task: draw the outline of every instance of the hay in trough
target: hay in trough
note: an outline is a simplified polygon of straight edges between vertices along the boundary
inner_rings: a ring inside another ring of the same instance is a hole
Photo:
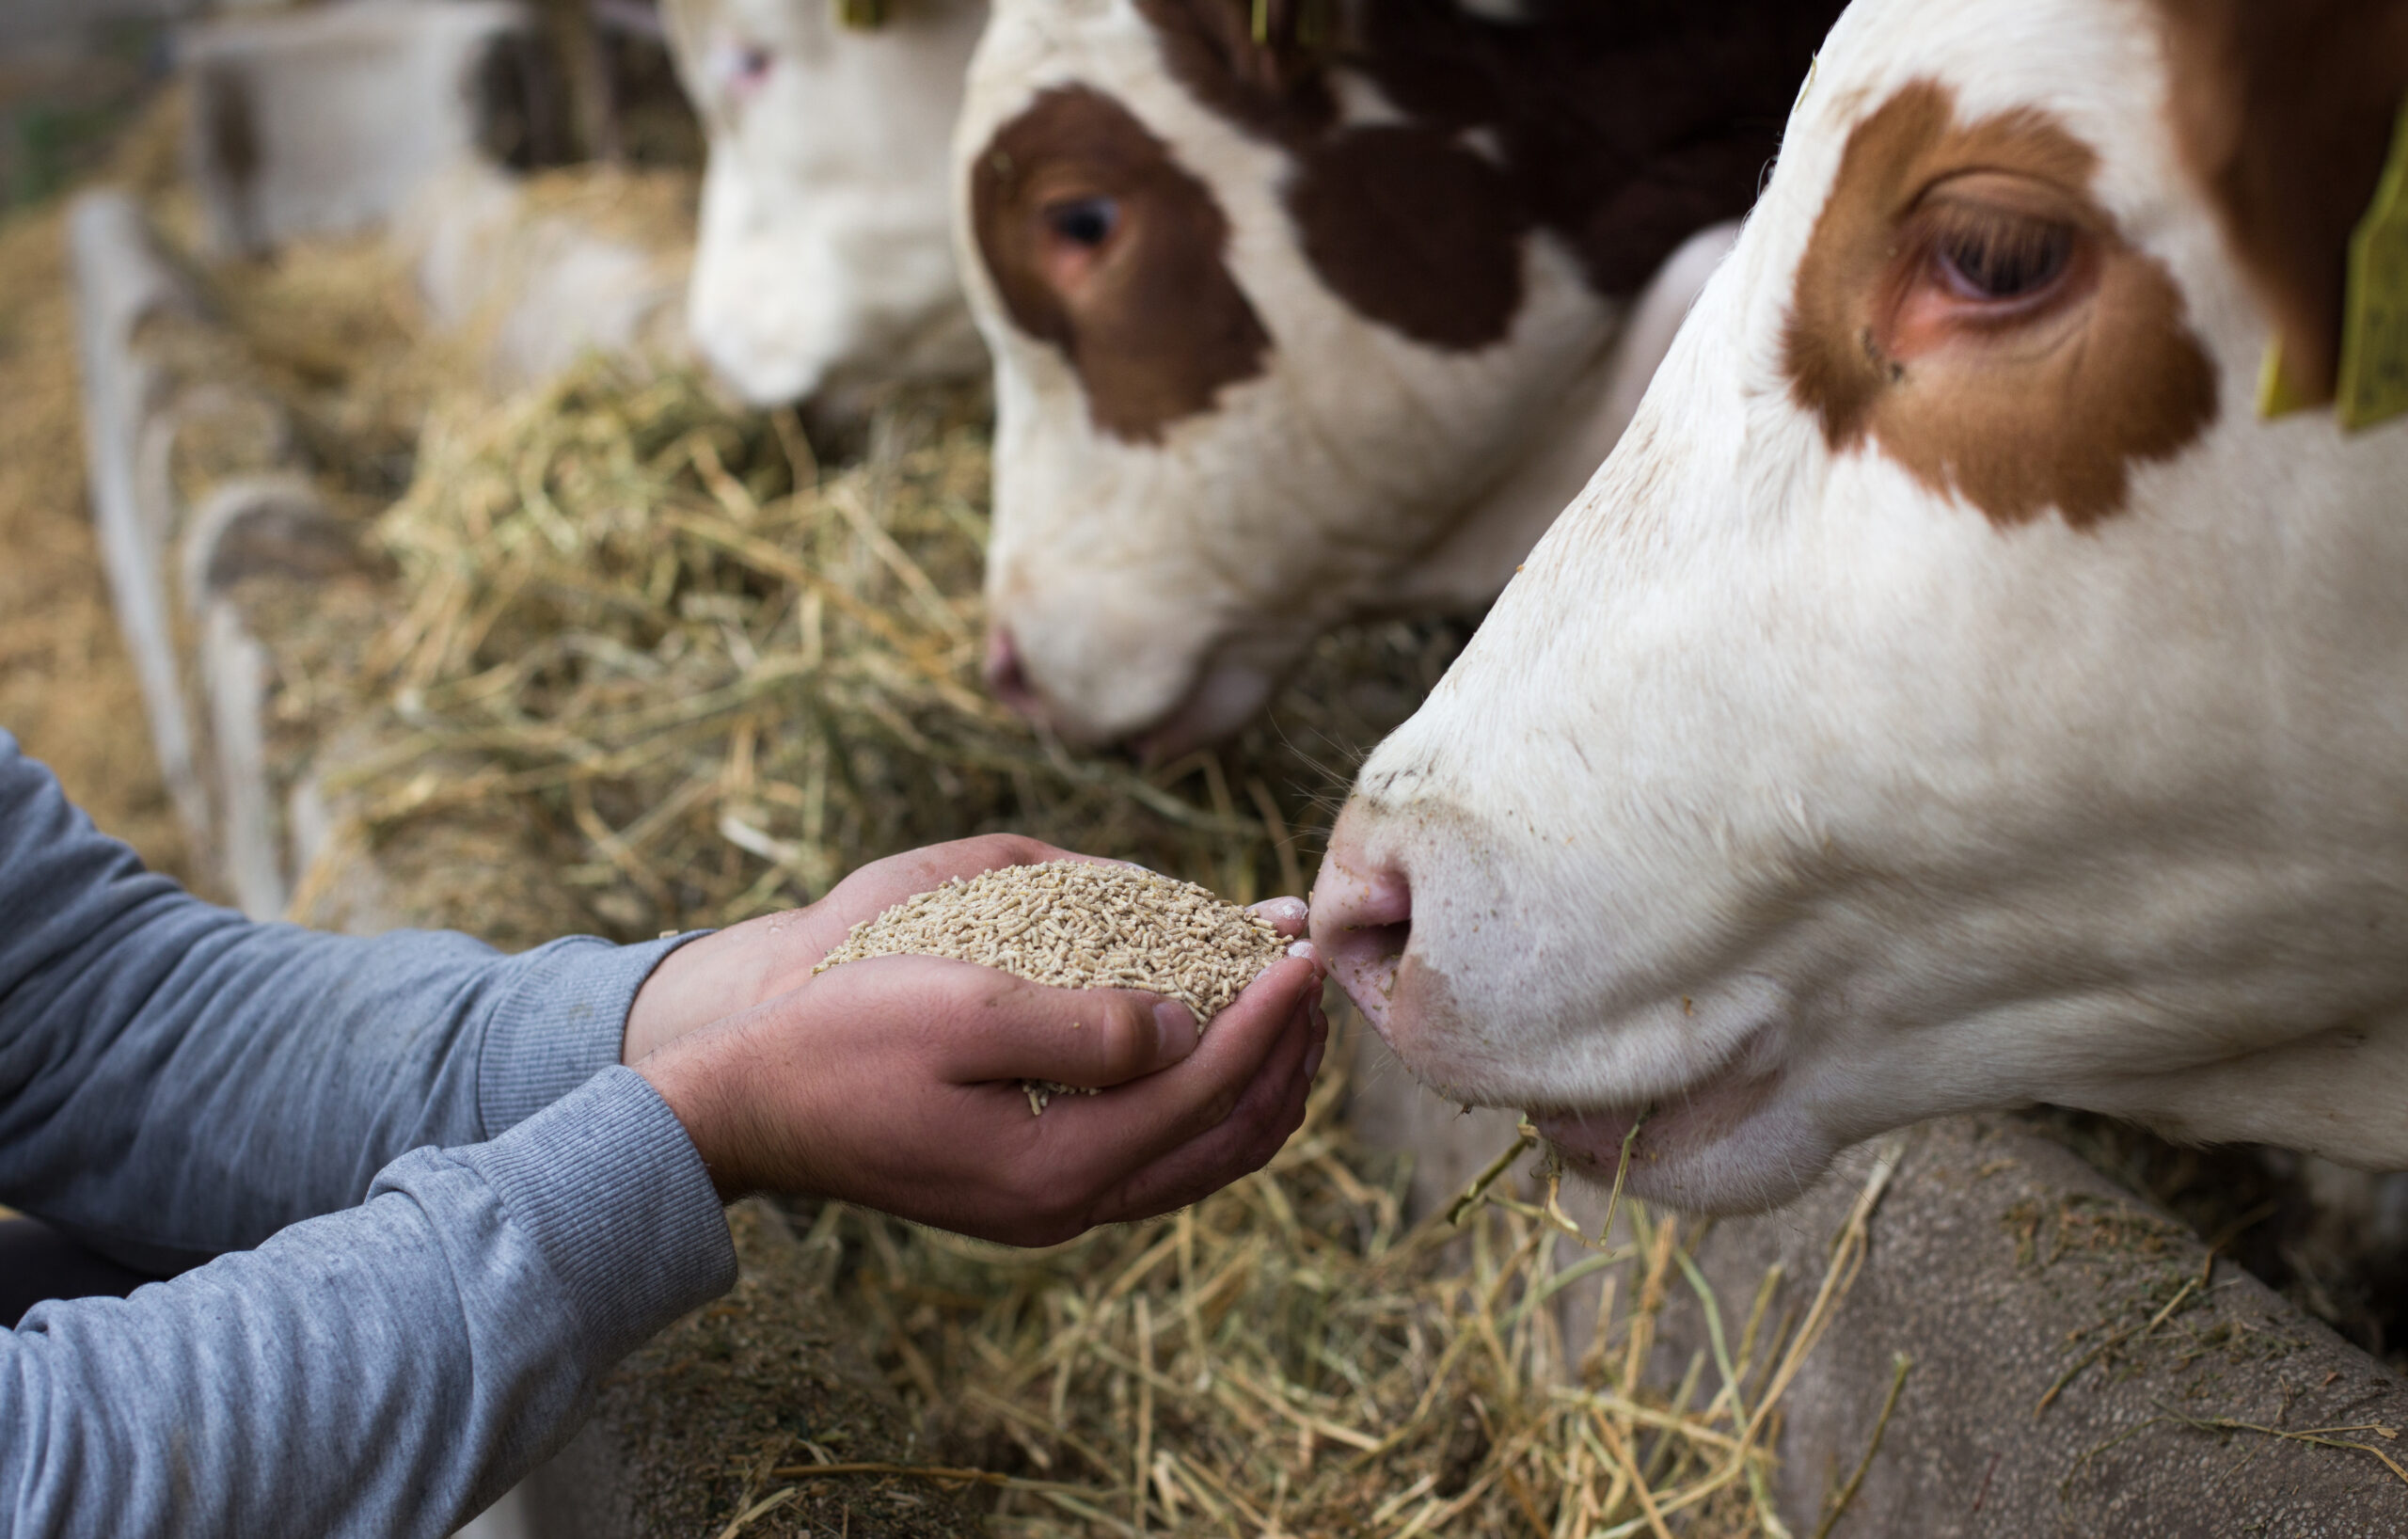
[[[548,829],[559,869],[608,932],[632,938],[810,901],[857,865],[900,849],[1006,827],[1191,880],[1239,902],[1302,890],[1353,757],[1406,715],[1453,654],[1453,631],[1395,625],[1327,640],[1263,722],[1227,747],[1148,770],[1117,756],[1075,754],[1007,712],[977,684],[984,619],[977,589],[986,534],[987,431],[979,402],[962,395],[897,395],[874,410],[861,461],[823,471],[795,417],[737,414],[681,373],[643,378],[601,361],[498,408],[473,400],[437,409],[421,441],[413,485],[379,524],[380,540],[404,574],[409,610],[383,640],[373,672],[397,738],[344,777],[372,833],[507,797]]]
[[[1495,1181],[1467,1204],[1460,1227],[1441,1214],[1415,1229],[1403,1225],[1402,1164],[1367,1150],[1339,1120],[1346,1076],[1333,1070],[1315,1091],[1305,1126],[1267,1168],[1171,1218],[1100,1231],[1050,1252],[1010,1252],[842,1207],[819,1212],[810,1239],[856,1258],[839,1292],[871,1327],[866,1345],[928,1424],[920,1479],[990,1494],[995,1532],[1049,1539],[1145,1533],[1325,1536],[1606,1536],[1784,1534],[1767,1482],[1784,1391],[1831,1320],[1864,1258],[1865,1223],[1887,1178],[1882,1164],[1836,1237],[1825,1277],[1766,1277],[1751,1299],[1716,1299],[1687,1256],[1705,1224],[1625,1203],[1610,1246],[1577,1237],[1544,1173]],[[1711,1342],[1671,1387],[1645,1378],[1665,1304],[1686,1293],[1712,1315]],[[798,1461],[780,1467],[768,1485],[817,1486],[895,1472],[827,1470]],[[1567,1343],[1564,1304],[1595,1301],[1594,1323]]]

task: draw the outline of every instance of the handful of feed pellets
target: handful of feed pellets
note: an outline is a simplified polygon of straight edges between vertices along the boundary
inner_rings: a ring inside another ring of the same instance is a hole
[[[858,925],[813,973],[851,961],[894,955],[932,955],[993,967],[1039,984],[1067,988],[1123,988],[1158,993],[1188,1005],[1202,1028],[1264,970],[1283,957],[1290,943],[1271,923],[1199,886],[1132,866],[1065,860],[997,868],[972,879],[956,878]],[[1032,1114],[1039,1114],[1054,1093],[1094,1093],[1054,1083],[1027,1082]]]

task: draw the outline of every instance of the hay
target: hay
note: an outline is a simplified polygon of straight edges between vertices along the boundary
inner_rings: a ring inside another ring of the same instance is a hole
[[[220,320],[242,340],[253,376],[283,405],[315,477],[336,509],[366,518],[407,489],[420,431],[433,403],[468,371],[470,352],[461,339],[430,335],[407,266],[381,236],[295,242],[267,256],[221,262],[207,270],[209,294]]]
[[[874,409],[862,461],[823,473],[796,419],[734,413],[684,374],[642,378],[599,360],[498,409],[472,400],[437,410],[422,439],[414,485],[379,524],[380,540],[404,574],[410,607],[378,650],[375,684],[398,740],[347,775],[372,833],[509,797],[549,829],[562,878],[584,895],[600,928],[628,938],[810,902],[859,864],[917,844],[1008,828],[1196,881],[1240,903],[1301,888],[1355,754],[1407,714],[1453,653],[1450,631],[1393,626],[1327,641],[1267,721],[1229,747],[1145,772],[1122,758],[1074,754],[995,704],[976,682],[984,625],[977,587],[986,534],[987,431],[979,402],[964,394],[898,394]]]
[[[872,1325],[868,1349],[929,1420],[928,1466],[985,1473],[997,1533],[1033,1536],[1190,1534],[1700,1536],[1783,1533],[1766,1482],[1782,1394],[1832,1317],[1863,1259],[1866,1221],[1890,1168],[1881,1164],[1834,1244],[1828,1274],[1801,1299],[1772,1276],[1735,1312],[1715,1297],[1686,1252],[1704,1226],[1627,1203],[1612,1247],[1574,1240],[1546,1174],[1491,1185],[1456,1229],[1441,1217],[1410,1230],[1401,1221],[1405,1171],[1359,1144],[1339,1119],[1345,1076],[1331,1072],[1314,1093],[1305,1126],[1269,1167],[1174,1217],[1100,1232],[1047,1253],[1013,1253],[839,1207],[819,1213],[814,1233],[860,1256],[839,1295]],[[1671,1391],[1646,1378],[1665,1302],[1683,1287],[1697,1292],[1713,1342]],[[1599,1300],[1594,1328],[1567,1354],[1560,1309],[1572,1296]],[[776,1480],[833,1483],[845,1477],[798,1465],[776,1469]]]

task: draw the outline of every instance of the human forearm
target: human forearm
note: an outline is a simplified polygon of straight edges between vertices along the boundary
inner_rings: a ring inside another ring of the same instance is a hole
[[[627,1005],[667,945],[618,948],[593,940],[563,942],[512,959],[462,936],[406,932],[365,941],[261,924],[192,898],[91,828],[46,773],[0,734],[0,1200],[42,1215],[129,1260],[165,1269],[258,1243],[283,1226],[359,1201],[376,1170],[409,1148],[475,1144],[494,1136],[617,1060]]]
[[[483,1148],[413,1153],[381,1174],[366,1205],[290,1229],[255,1251],[233,1256],[126,1299],[41,1305],[15,1336],[0,1336],[0,1531],[63,1535],[447,1534],[560,1442],[602,1372],[647,1335],[733,1282],[733,1251],[708,1179],[674,1118],[637,1075],[617,1071]]]

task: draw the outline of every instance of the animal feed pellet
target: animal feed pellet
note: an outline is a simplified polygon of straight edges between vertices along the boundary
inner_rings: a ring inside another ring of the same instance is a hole
[[[1155,992],[1185,1003],[1202,1025],[1285,952],[1289,942],[1268,922],[1198,886],[1131,866],[1058,861],[999,868],[971,879],[956,878],[856,926],[814,973],[854,960],[891,955],[927,955],[988,965],[1040,984],[1070,988],[1123,988]],[[1050,1094],[1070,1091],[1070,1086],[1030,1084],[1032,1112],[1041,1112]]]

